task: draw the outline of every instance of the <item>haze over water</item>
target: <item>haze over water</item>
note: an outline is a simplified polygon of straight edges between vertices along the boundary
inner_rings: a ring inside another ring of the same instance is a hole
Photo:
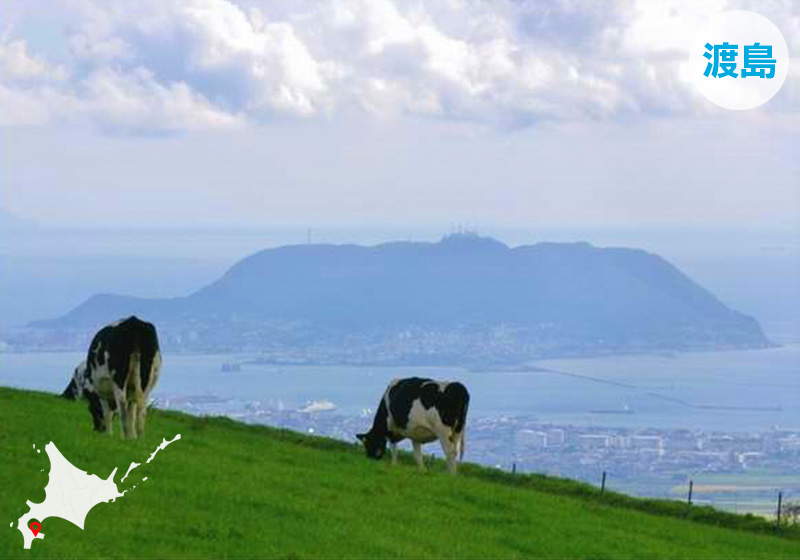
[[[763,350],[702,353],[667,356],[632,356],[541,361],[536,365],[551,371],[470,371],[455,367],[388,367],[243,365],[238,372],[221,372],[222,363],[241,363],[253,356],[235,355],[188,356],[165,353],[163,373],[153,395],[161,406],[171,407],[192,397],[213,397],[230,401],[209,404],[208,413],[241,414],[255,404],[264,409],[296,410],[313,401],[329,400],[336,405],[335,415],[358,416],[373,408],[390,378],[415,375],[464,380],[472,392],[471,415],[484,417],[531,416],[542,422],[588,426],[736,431],[744,432],[800,428],[800,382],[794,374],[800,358],[800,345]],[[0,384],[60,393],[83,354],[76,353],[3,354]]]

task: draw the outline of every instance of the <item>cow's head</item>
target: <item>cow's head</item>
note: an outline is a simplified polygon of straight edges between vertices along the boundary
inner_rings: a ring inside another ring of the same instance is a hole
[[[378,435],[373,431],[371,431],[366,433],[356,434],[356,436],[362,443],[369,458],[378,460],[382,459],[386,452],[387,442],[386,437]]]
[[[64,391],[61,395],[61,397],[71,400],[76,400],[79,395],[79,390],[76,383],[74,379],[72,379]]]
[[[104,417],[105,413],[100,401],[100,398],[97,392],[91,389],[84,388],[83,392],[83,396],[88,402],[88,408],[91,414],[95,431],[102,432],[106,431],[107,427],[107,424]]]
[[[73,377],[64,391],[61,395],[61,397],[71,400],[75,400],[81,396],[83,390],[86,367],[86,362],[84,361],[76,367],[73,373]]]

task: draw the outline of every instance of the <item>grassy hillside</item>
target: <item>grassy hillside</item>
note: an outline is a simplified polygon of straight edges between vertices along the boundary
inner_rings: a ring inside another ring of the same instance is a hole
[[[521,557],[800,558],[800,538],[792,531],[776,537],[762,520],[698,509],[686,516],[685,507],[677,503],[634,499],[612,494],[601,497],[593,487],[553,478],[515,476],[467,464],[458,477],[449,477],[439,463],[427,474],[418,473],[407,458],[401,467],[369,461],[354,446],[323,438],[311,438],[290,432],[240,424],[223,418],[198,418],[171,412],[152,411],[144,440],[131,442],[93,433],[84,406],[45,394],[0,388],[0,527],[0,557],[268,557],[287,558],[382,557],[507,558]],[[138,487],[115,503],[98,505],[89,513],[85,532],[56,517],[42,521],[43,540],[34,542],[31,551],[23,551],[21,534],[8,526],[27,510],[25,501],[42,502],[49,469],[46,453],[36,454],[31,445],[43,448],[51,439],[74,465],[104,477],[119,466],[118,481],[131,461],[144,462],[163,437],[171,438],[178,432],[183,438],[159,453],[153,462],[135,469],[122,487],[135,483]]]

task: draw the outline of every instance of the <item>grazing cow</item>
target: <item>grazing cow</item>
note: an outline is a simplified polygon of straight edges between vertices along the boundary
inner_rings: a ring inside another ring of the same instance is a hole
[[[462,383],[441,381],[414,377],[392,380],[380,401],[370,432],[356,435],[364,446],[368,457],[379,460],[385,455],[387,440],[391,445],[393,465],[397,460],[397,443],[407,437],[412,440],[414,457],[421,470],[425,470],[422,455],[422,445],[438,439],[442,446],[451,473],[455,475],[457,467],[457,456],[463,457],[465,446],[465,425],[469,402],[469,393]]]
[[[101,329],[92,340],[86,360],[75,369],[73,377],[62,396],[74,400],[79,397],[87,399],[96,431],[111,432],[114,412],[120,413],[122,438],[138,438],[143,434],[147,403],[151,392],[157,382],[161,365],[161,357],[156,330],[153,325],[132,316]]]

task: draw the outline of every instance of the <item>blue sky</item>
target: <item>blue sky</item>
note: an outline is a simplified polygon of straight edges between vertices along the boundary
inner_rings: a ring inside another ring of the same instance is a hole
[[[72,0],[64,2],[8,0],[0,4],[0,206],[21,217],[47,224],[139,227],[320,224],[377,225],[481,224],[498,226],[796,228],[800,212],[798,140],[800,13],[793,2],[599,2],[589,1],[489,2],[311,1],[147,0],[137,2]],[[735,113],[712,106],[694,89],[686,69],[693,30],[720,10],[749,8],[771,19],[783,31],[793,59],[786,85],[766,106]]]

